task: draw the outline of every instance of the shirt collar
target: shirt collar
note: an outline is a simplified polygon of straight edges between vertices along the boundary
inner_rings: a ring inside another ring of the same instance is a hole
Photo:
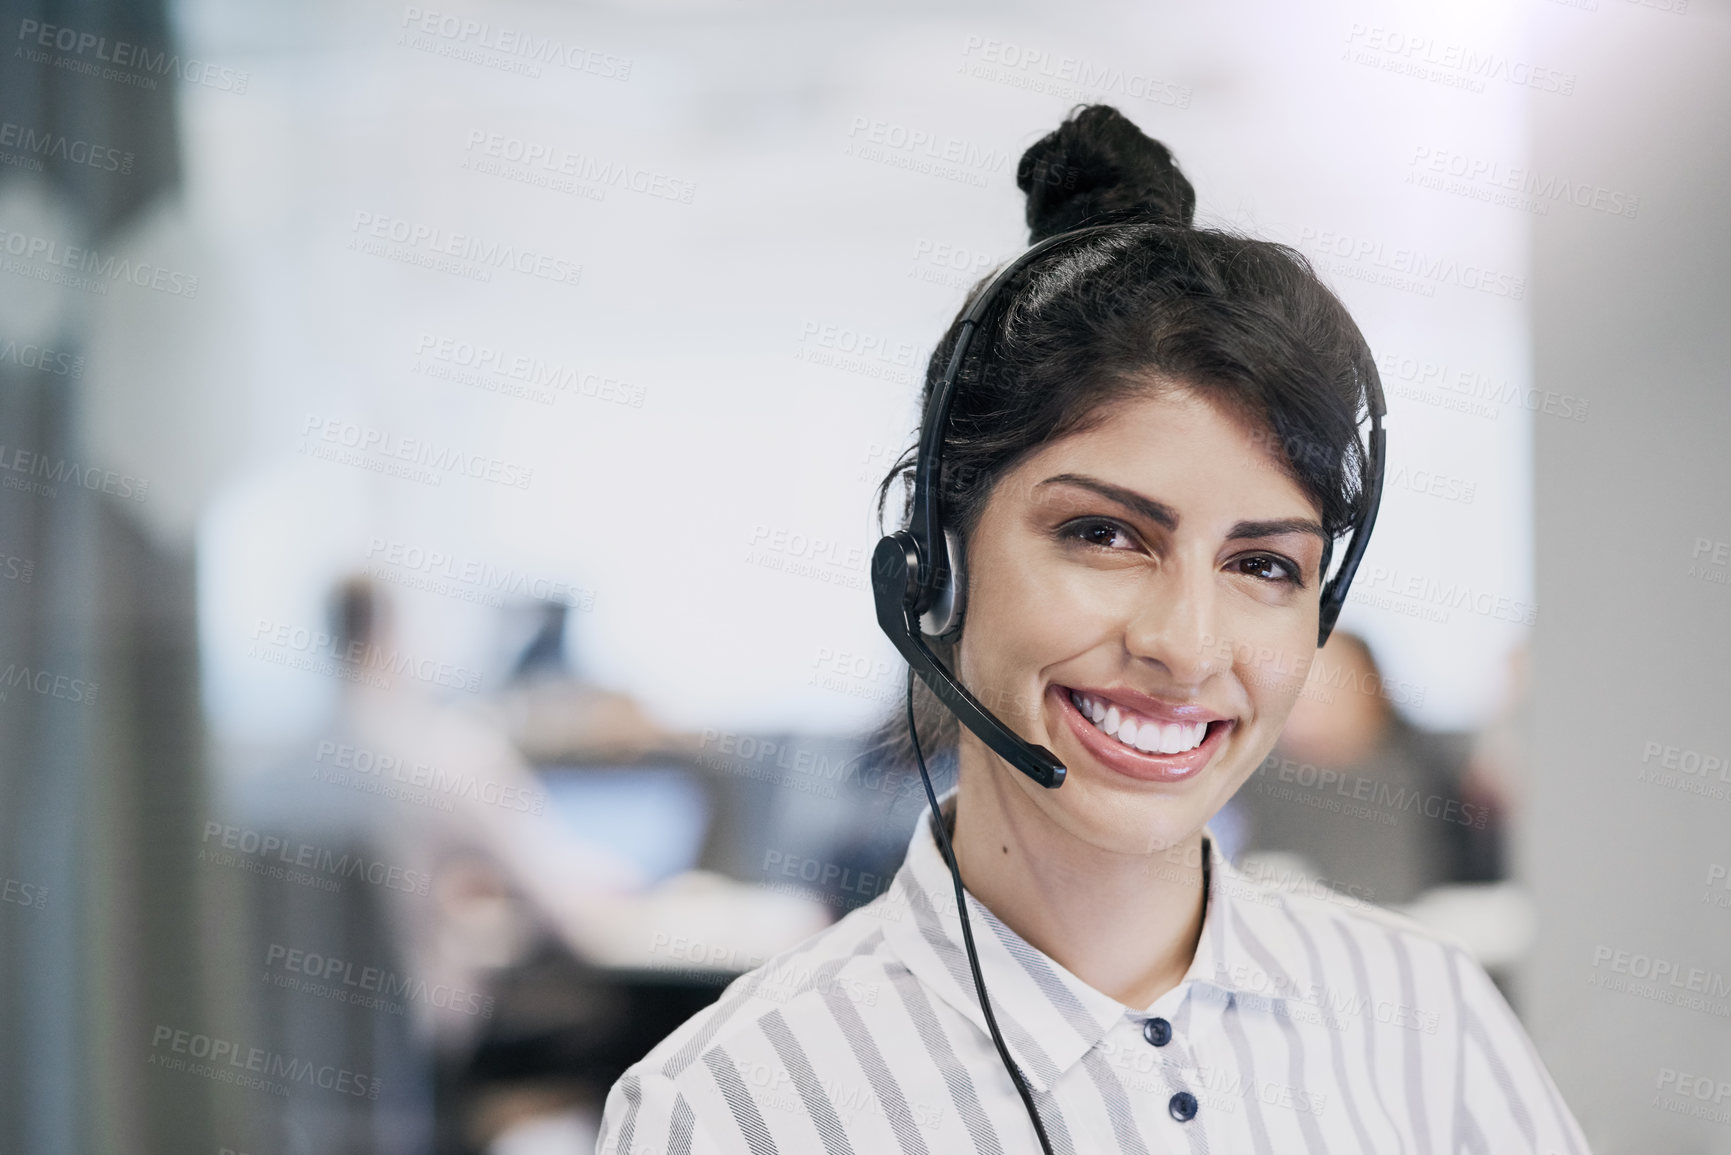
[[[1232,997],[1272,1001],[1291,997],[1305,988],[1289,962],[1304,956],[1277,889],[1245,878],[1229,864],[1206,826],[1203,840],[1209,859],[1210,883],[1202,930],[1192,963],[1178,986],[1147,1008],[1131,1008],[1092,987],[1019,936],[967,891],[970,921],[982,976],[1007,1047],[1034,1091],[1046,1091],[1126,1017],[1138,1020],[1175,1010],[1195,990],[1216,1015]],[[987,1029],[971,974],[957,912],[953,880],[936,839],[929,810],[918,821],[903,864],[883,898],[886,940],[917,978],[987,1035]],[[954,806],[954,787],[939,802],[947,814]]]

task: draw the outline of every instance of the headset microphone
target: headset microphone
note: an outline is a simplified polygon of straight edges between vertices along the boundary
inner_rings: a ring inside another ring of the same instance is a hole
[[[882,538],[872,559],[872,581],[879,623],[906,660],[956,716],[1011,765],[1045,787],[1055,788],[1063,784],[1066,769],[1050,752],[1019,737],[985,707],[951,675],[928,646],[916,622],[916,611],[906,608],[905,594],[920,566],[919,551],[912,536],[904,531]]]

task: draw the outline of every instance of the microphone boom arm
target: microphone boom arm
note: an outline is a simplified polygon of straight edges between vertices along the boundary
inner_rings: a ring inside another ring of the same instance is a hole
[[[898,593],[905,587],[908,568],[899,548],[881,551],[888,557],[874,558],[873,571],[874,586],[882,581],[884,587],[874,591],[879,624],[911,667],[968,728],[1011,765],[1047,789],[1061,787],[1067,769],[1049,750],[1019,737],[952,676],[921,636],[916,613],[907,609]]]

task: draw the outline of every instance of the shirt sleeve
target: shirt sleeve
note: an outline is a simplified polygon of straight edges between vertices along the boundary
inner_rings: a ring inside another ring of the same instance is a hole
[[[1450,964],[1460,997],[1460,1065],[1455,1112],[1455,1140],[1452,1150],[1458,1155],[1521,1153],[1525,1155],[1590,1155],[1584,1135],[1519,1020],[1481,965],[1461,950],[1454,949]]]
[[[716,1155],[721,1150],[711,1136],[699,1127],[691,1104],[668,1077],[650,1069],[632,1068],[611,1087],[606,1100],[596,1146],[597,1155]]]

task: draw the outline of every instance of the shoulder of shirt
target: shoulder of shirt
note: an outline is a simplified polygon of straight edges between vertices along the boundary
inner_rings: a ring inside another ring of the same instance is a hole
[[[1355,970],[1343,971],[1323,961],[1338,954],[1343,939],[1352,945],[1365,970],[1361,974],[1366,986],[1360,993],[1374,999],[1394,998],[1412,1020],[1399,1023],[1432,1033],[1463,1030],[1469,1011],[1501,1015],[1496,987],[1474,955],[1459,939],[1399,912],[1334,892],[1312,893],[1240,878],[1244,888],[1235,892],[1231,915],[1259,942],[1262,953],[1250,956],[1236,947],[1228,954],[1232,978],[1249,980],[1240,989],[1242,994],[1308,1001],[1324,990],[1353,988]],[[1410,999],[1392,993],[1410,981],[1413,985]],[[1258,958],[1273,968],[1265,971]]]
[[[726,1047],[740,1035],[755,1029],[763,1017],[776,1010],[789,1019],[821,1009],[826,989],[835,989],[833,983],[820,987],[817,972],[828,964],[837,964],[832,979],[853,979],[863,971],[883,977],[887,966],[897,965],[883,938],[873,939],[882,930],[886,892],[820,931],[766,959],[762,965],[731,980],[717,1000],[688,1019],[627,1070],[626,1075],[676,1077],[701,1067],[701,1056],[717,1046]]]
[[[1402,939],[1410,946],[1426,946],[1439,949],[1446,955],[1457,951],[1471,959],[1471,952],[1459,938],[1393,909],[1326,887],[1283,886],[1256,880],[1234,870],[1230,873],[1235,914],[1255,925],[1289,919],[1309,930],[1336,924],[1356,936],[1377,935]]]

